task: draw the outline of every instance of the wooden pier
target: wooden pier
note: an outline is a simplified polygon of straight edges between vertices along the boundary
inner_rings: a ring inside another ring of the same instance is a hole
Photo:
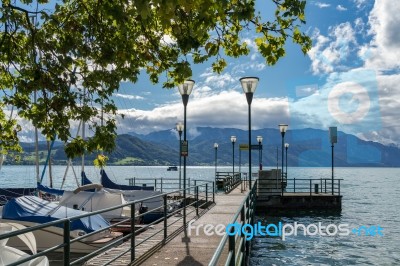
[[[163,229],[164,223],[162,222],[155,225],[151,228],[135,237],[137,241],[144,240],[157,231],[161,232],[155,237],[145,241],[142,245],[138,246],[135,251],[135,261],[131,264],[131,255],[129,251],[113,262],[108,263],[114,258],[123,251],[129,250],[130,246],[130,241],[126,242],[99,255],[86,262],[85,265],[97,266],[98,265],[198,265],[207,265],[211,259],[221,240],[222,236],[215,235],[211,236],[205,235],[203,230],[199,230],[200,234],[196,235],[194,229],[192,233],[187,230],[184,232],[182,221],[179,216],[173,216],[168,218],[167,224],[172,226],[168,226],[168,238],[164,241]],[[248,191],[241,191],[241,186],[239,185],[228,194],[222,192],[215,194],[215,205],[207,206],[198,217],[193,211],[193,207],[188,207],[187,213],[192,213],[187,216],[187,222],[193,220],[192,226],[211,224],[213,225],[222,224],[226,225],[230,223],[232,218],[237,211]]]

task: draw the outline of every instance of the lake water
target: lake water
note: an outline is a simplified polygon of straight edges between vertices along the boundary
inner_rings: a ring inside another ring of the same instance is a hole
[[[297,222],[306,225],[320,223],[325,226],[331,224],[348,224],[350,228],[357,228],[361,226],[380,226],[383,230],[383,236],[371,236],[351,234],[347,236],[305,236],[301,234],[297,236],[288,236],[285,241],[277,237],[254,237],[250,265],[400,265],[400,198],[400,169],[394,168],[335,168],[335,178],[342,178],[341,194],[343,194],[342,209],[341,213],[324,213],[318,212],[298,213],[269,213],[256,217],[256,221],[260,221],[263,225],[281,222],[285,224]],[[173,171],[166,171],[167,167],[123,166],[110,166],[105,169],[111,180],[123,184],[128,184],[127,178],[157,178],[161,177],[178,179],[179,172]],[[12,166],[4,165],[0,171],[0,187],[27,187],[35,185],[35,168],[31,166]],[[288,178],[331,178],[331,168],[288,168]],[[196,167],[188,166],[187,171],[187,178],[213,180],[215,167]],[[63,178],[66,166],[53,166],[54,187],[59,188]],[[85,170],[88,177],[94,182],[98,182],[100,178],[99,169],[86,165]],[[67,174],[64,189],[75,189],[77,185],[71,167]],[[232,167],[218,167],[218,171],[231,171]],[[79,181],[81,168],[74,167]],[[47,175],[44,179],[44,184],[48,184]],[[243,172],[248,168],[242,168]]]

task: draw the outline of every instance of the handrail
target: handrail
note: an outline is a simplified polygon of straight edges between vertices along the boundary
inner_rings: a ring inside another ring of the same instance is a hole
[[[215,180],[217,187],[218,188],[222,190],[226,193],[229,193],[234,189],[240,184],[242,183],[241,174],[242,173],[236,172],[238,173],[230,172],[217,172],[216,175]]]
[[[179,202],[184,199],[178,199],[167,201],[168,197],[172,194],[182,193],[183,189],[148,197],[112,207],[77,216],[69,217],[43,224],[37,225],[23,229],[1,234],[0,239],[10,238],[24,233],[31,232],[52,226],[64,224],[64,240],[60,244],[13,263],[12,265],[18,265],[31,260],[40,256],[46,255],[52,251],[62,248],[64,249],[64,265],[72,265],[81,263],[85,260],[93,257],[102,251],[115,245],[122,242],[123,239],[131,239],[131,245],[127,251],[123,251],[121,255],[119,254],[110,260],[110,262],[114,261],[119,257],[131,250],[131,258],[135,259],[135,249],[145,241],[135,242],[135,235],[145,230],[156,223],[164,221],[163,227],[157,232],[163,234],[163,241],[155,245],[155,247],[163,245],[166,239],[175,235],[177,231],[182,230],[183,225],[178,228],[174,227],[175,232],[167,229],[173,224],[183,219],[183,216],[169,225],[167,219],[177,213],[182,211],[183,205],[174,211],[168,212],[170,206]],[[79,240],[102,231],[108,230],[115,227],[120,223],[114,224],[95,232],[89,233],[74,239],[70,239],[70,229],[69,224],[74,220],[100,214],[125,207],[131,207],[131,217],[127,217],[126,221],[131,221],[131,227],[134,228],[134,223],[137,219],[155,211],[155,209],[149,210],[140,214],[135,214],[135,205],[139,204],[146,201],[158,198],[163,198],[163,206],[159,207],[159,212],[163,214],[157,221],[153,222],[131,232],[122,238],[118,238],[113,242],[107,245],[74,261],[70,261],[70,245]],[[211,181],[201,183],[196,180],[196,185],[187,187],[186,190],[193,191],[193,194],[187,193],[187,200],[192,201],[185,208],[192,207],[196,209],[188,213],[188,215],[194,212],[198,217],[199,213],[199,208],[207,208],[210,204],[214,203],[215,197],[215,184]],[[155,237],[157,234],[153,234],[147,238]],[[191,220],[189,219],[187,223]]]
[[[281,194],[282,196],[286,193],[306,193],[311,196],[319,194],[326,195],[335,195],[340,196],[341,190],[341,181],[344,179],[333,179],[333,184],[331,178],[321,178],[317,179],[307,178],[297,178],[285,179],[283,182],[279,179],[261,179],[259,183],[258,191],[258,195],[263,196],[274,195]]]
[[[215,252],[208,265],[213,266],[218,265],[218,262],[224,250],[228,242],[229,248],[228,256],[224,265],[242,265],[243,260],[247,261],[249,255],[250,249],[250,243],[244,236],[241,232],[236,239],[236,235],[231,235],[225,234],[221,240]],[[256,180],[253,185],[253,186],[245,198],[240,205],[238,210],[231,221],[231,224],[235,224],[238,219],[241,226],[245,224],[254,224],[254,217],[256,200],[257,184],[258,180]],[[239,245],[236,246],[237,239],[239,239]],[[233,230],[233,227],[230,228]],[[239,250],[236,248],[239,247]]]

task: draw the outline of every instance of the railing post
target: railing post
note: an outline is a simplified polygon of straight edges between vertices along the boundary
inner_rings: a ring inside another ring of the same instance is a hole
[[[131,240],[131,261],[132,263],[135,259],[135,203],[132,203],[131,206]]]
[[[338,194],[340,197],[340,179],[338,179]]]
[[[164,241],[166,240],[167,236],[167,195],[165,195],[163,196],[164,206]]]
[[[233,227],[231,227],[231,235],[229,235],[229,252],[232,252],[231,261],[230,259],[229,265],[231,266],[235,266],[236,257],[235,250],[235,237],[234,233],[232,236],[232,234],[234,231]]]
[[[199,211],[198,213],[199,205],[199,199],[198,194],[199,188],[197,185],[195,188],[195,192],[196,208],[196,216],[199,216]]]
[[[310,196],[312,196],[312,181],[310,178],[309,182],[310,180],[310,190],[309,193],[310,191]]]
[[[65,244],[64,249],[64,264],[65,266],[69,266],[70,262],[70,221],[68,218],[64,223],[64,228],[63,232],[64,244]]]
[[[322,178],[320,178],[320,192],[322,193],[323,192],[322,189]]]
[[[206,183],[206,202],[208,202],[208,183]]]
[[[296,191],[296,178],[294,178],[294,194]]]
[[[157,186],[157,180],[155,177],[154,184],[154,189],[156,192]]]
[[[161,184],[160,185],[161,192],[163,192],[163,179],[161,176],[160,181]]]
[[[188,194],[190,195],[190,190],[191,192],[190,186],[191,188],[191,182],[189,177],[188,180],[188,187],[189,189]],[[191,196],[189,196],[189,197],[190,197]]]
[[[135,187],[136,183],[135,185],[135,180],[136,178],[134,176],[133,180],[133,184]]]
[[[213,180],[212,185],[213,183],[212,187],[214,188],[212,188],[213,198],[213,203],[215,203],[215,183]]]
[[[242,254],[242,264],[240,265],[244,266],[246,261],[245,259],[246,243],[247,242],[246,237],[243,237],[243,232],[241,232],[241,237],[243,238],[242,247],[241,245],[240,250]],[[243,205],[241,209],[241,213],[240,215],[242,224],[246,223],[245,222],[245,206]]]
[[[326,187],[327,179],[325,179],[325,193],[327,193],[327,188],[326,190],[327,185]]]
[[[248,223],[250,215],[249,208],[249,197],[247,197],[246,200],[246,208],[245,223]],[[244,260],[247,261],[248,257],[249,259],[250,251],[250,241],[246,241],[245,248],[245,255]],[[248,192],[251,193],[251,191]],[[248,228],[247,228],[248,230],[250,229]]]

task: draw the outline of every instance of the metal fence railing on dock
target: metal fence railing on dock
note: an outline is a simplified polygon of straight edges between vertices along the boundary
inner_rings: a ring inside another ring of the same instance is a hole
[[[250,235],[250,229],[247,225],[254,225],[254,218],[257,196],[256,194],[258,183],[256,179],[250,191],[240,205],[238,210],[229,224],[236,224],[238,227],[230,226],[230,234],[225,234],[219,244],[208,266],[224,265],[228,265],[232,266],[237,265],[246,265],[249,258],[251,241],[246,239],[246,235]],[[244,234],[242,230],[246,230],[248,234]],[[240,227],[240,230],[236,229]]]
[[[326,178],[314,179],[294,178],[290,179],[284,178],[282,182],[279,178],[277,179],[260,179],[259,182],[257,195],[261,197],[265,196],[278,195],[284,196],[285,195],[300,194],[312,196],[323,195],[332,195],[341,196],[341,181],[344,179],[334,179]]]
[[[32,260],[41,256],[47,256],[52,252],[57,250],[63,252],[63,265],[81,265],[85,263],[89,265],[107,265],[113,263],[121,264],[118,260],[130,262],[125,264],[133,264],[143,256],[155,251],[183,230],[183,215],[181,215],[183,208],[186,208],[186,224],[188,224],[192,218],[197,217],[215,202],[215,183],[211,181],[195,180],[191,180],[195,185],[186,188],[186,200],[184,203],[182,197],[175,196],[183,194],[183,190],[173,190],[170,187],[170,192],[134,201],[128,203],[78,216],[70,217],[47,223],[33,226],[20,230],[5,233],[0,235],[0,240],[18,236],[30,232],[34,233],[36,231],[56,226],[63,228],[63,240],[59,244],[30,256],[25,257],[9,265],[18,265]],[[112,224],[97,231],[73,238],[70,237],[72,229],[70,227],[72,221],[82,218],[87,218],[94,215],[109,212],[121,208],[130,208],[130,216],[122,217],[117,222]],[[102,231],[116,232],[120,231],[120,227],[127,226],[131,226],[129,232],[90,253],[85,254],[77,259],[73,260],[71,256],[71,246],[76,242],[81,241]],[[138,206],[141,206],[144,201],[161,200],[162,203],[160,207],[142,212],[138,212]],[[160,218],[148,224],[139,224],[141,219],[147,215],[156,213],[161,214]],[[100,260],[97,256],[102,253],[106,255]],[[163,189],[167,189],[166,184],[161,182]]]
[[[215,182],[217,189],[217,190],[221,190],[227,193],[231,192],[234,189],[242,182],[241,173],[237,172],[236,173],[230,172],[216,172]]]

